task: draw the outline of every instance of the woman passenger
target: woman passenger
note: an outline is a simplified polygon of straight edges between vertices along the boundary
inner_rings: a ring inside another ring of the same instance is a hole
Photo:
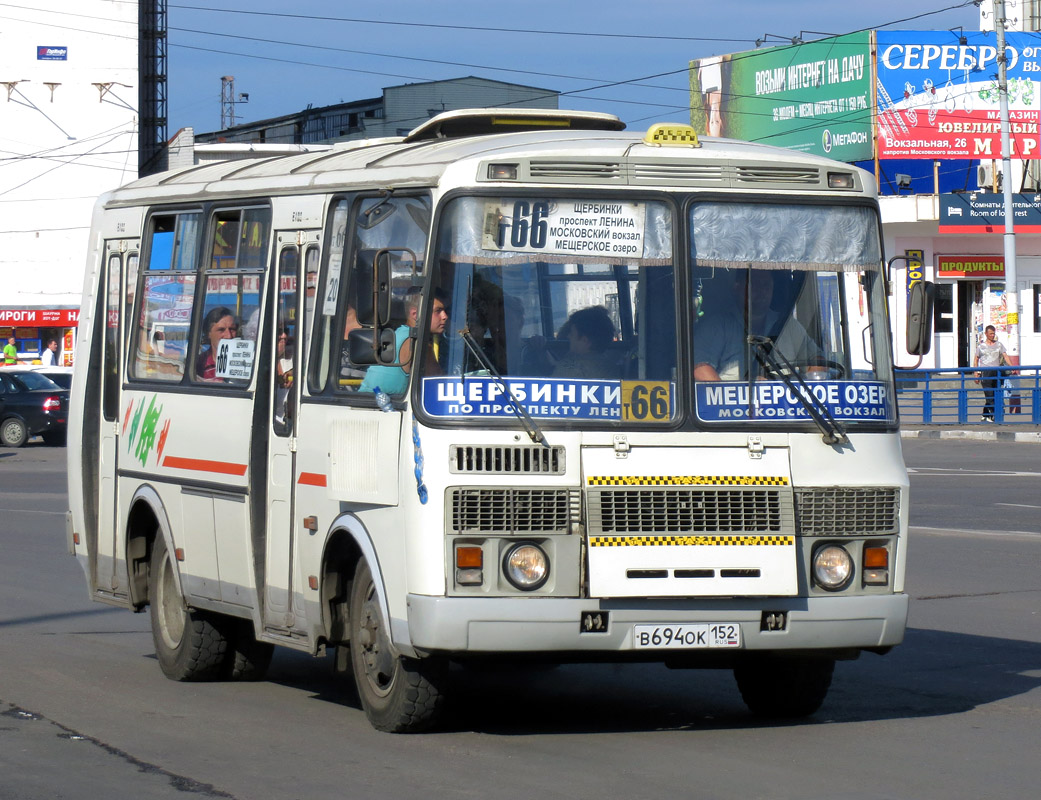
[[[232,311],[225,307],[215,307],[206,314],[203,323],[203,333],[208,344],[200,353],[196,361],[196,375],[198,379],[208,381],[215,381],[219,379],[216,373],[216,356],[219,342],[223,339],[232,339],[238,337],[238,324]]]

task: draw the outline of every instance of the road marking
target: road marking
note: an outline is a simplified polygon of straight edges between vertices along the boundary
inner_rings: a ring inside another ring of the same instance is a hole
[[[925,467],[921,468],[908,468],[908,473],[914,475],[951,477],[949,476],[980,477],[990,476],[1007,477],[1030,477],[1041,478],[1041,473],[1025,471],[991,470],[970,470],[950,468]]]
[[[1011,537],[1015,536],[1026,537],[1041,537],[1041,531],[1011,531],[989,530],[972,530],[953,528],[943,528],[924,526],[917,526],[911,525],[908,530],[912,532],[916,531],[925,534],[941,535],[943,534],[990,537]]]
[[[1020,504],[1014,503],[995,503],[995,505],[1000,506],[1013,507],[1020,508],[1041,509],[1041,505]]]

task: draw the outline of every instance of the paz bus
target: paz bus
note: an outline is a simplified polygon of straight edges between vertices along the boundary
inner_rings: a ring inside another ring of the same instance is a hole
[[[156,655],[166,677],[182,680],[262,679],[276,645],[332,658],[335,669],[353,675],[365,713],[375,728],[404,733],[433,725],[461,670],[487,660],[661,662],[671,667],[732,669],[744,701],[755,715],[796,717],[814,713],[826,696],[836,662],[890,650],[905,634],[908,482],[900,447],[879,213],[872,176],[861,170],[814,156],[731,140],[698,137],[687,126],[664,123],[633,134],[612,115],[565,111],[488,109],[442,113],[400,138],[345,142],[322,152],[187,167],[137,180],[98,199],[90,240],[70,418],[68,535],[94,600],[150,614]]]

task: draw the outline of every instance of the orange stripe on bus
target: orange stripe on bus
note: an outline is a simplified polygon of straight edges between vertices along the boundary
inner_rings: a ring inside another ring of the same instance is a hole
[[[163,466],[173,468],[195,471],[208,472],[230,475],[241,476],[246,473],[247,465],[216,461],[171,456],[167,456],[163,462]]]
[[[322,487],[327,487],[327,480],[326,475],[322,474],[305,472],[301,472],[298,479],[298,484],[303,485]]]

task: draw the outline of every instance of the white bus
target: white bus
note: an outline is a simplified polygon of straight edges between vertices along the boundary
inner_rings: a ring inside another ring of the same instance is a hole
[[[752,713],[793,717],[814,713],[825,697],[836,661],[890,650],[905,635],[908,483],[900,447],[878,210],[872,176],[853,167],[794,152],[721,139],[699,141],[689,127],[664,124],[633,134],[611,115],[558,111],[485,110],[442,114],[402,138],[345,143],[327,152],[196,166],[140,179],[99,199],[86,272],[69,435],[69,538],[95,600],[150,613],[158,662],[175,680],[260,679],[277,644],[317,655],[335,647],[335,669],[352,673],[370,723],[384,731],[413,731],[432,725],[458,669],[480,660],[635,661],[731,669]]]

